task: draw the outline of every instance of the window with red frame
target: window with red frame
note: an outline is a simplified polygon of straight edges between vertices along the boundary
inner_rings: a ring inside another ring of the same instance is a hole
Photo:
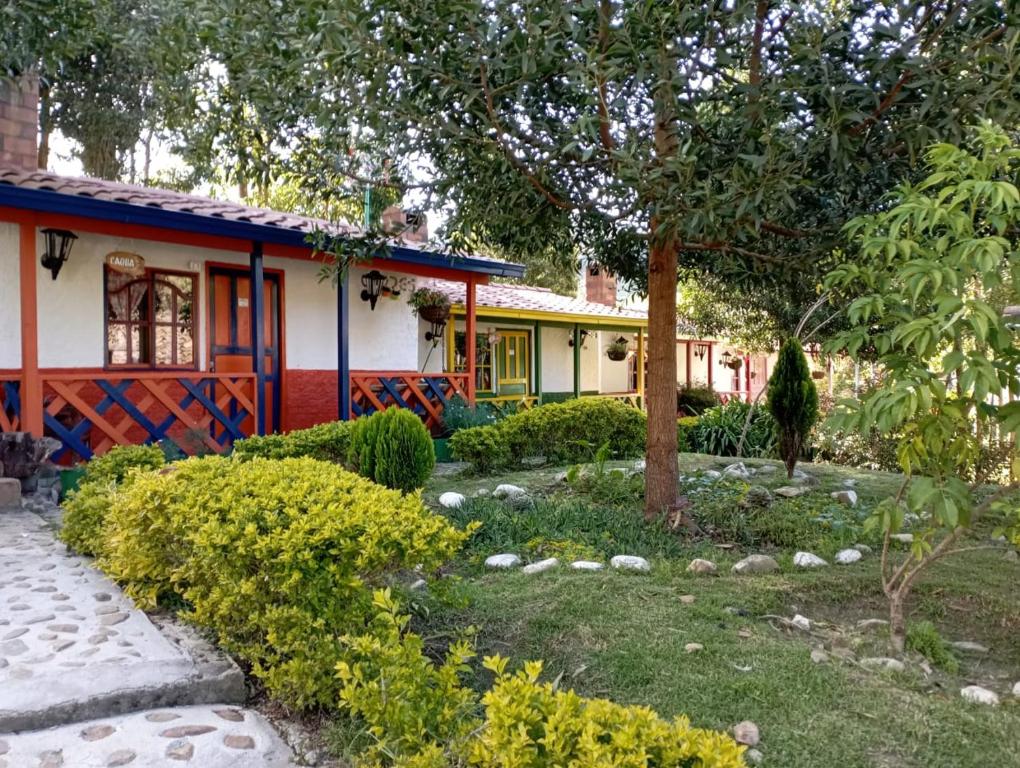
[[[148,269],[143,276],[127,275],[106,268],[105,275],[106,332],[107,339],[106,362],[109,367],[195,368],[196,310],[196,277],[191,274]]]

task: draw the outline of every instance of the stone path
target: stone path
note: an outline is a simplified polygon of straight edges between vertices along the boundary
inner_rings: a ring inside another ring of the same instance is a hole
[[[41,517],[28,509],[0,512],[0,768],[79,766],[163,766],[188,761],[204,766],[286,766],[289,753],[258,713],[229,708],[245,701],[244,679],[236,664],[187,629],[170,623],[160,629],[86,559],[70,554]],[[188,733],[165,735],[184,725]],[[162,712],[145,711],[172,707]]]

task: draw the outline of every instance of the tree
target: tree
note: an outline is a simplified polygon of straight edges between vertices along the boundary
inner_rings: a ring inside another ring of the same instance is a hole
[[[791,479],[802,448],[818,417],[818,394],[805,356],[799,341],[791,336],[781,347],[776,365],[768,383],[767,405],[777,424],[779,450]]]
[[[675,432],[676,281],[680,264],[751,284],[770,272],[804,272],[831,253],[846,219],[872,206],[878,194],[907,174],[922,147],[935,138],[957,138],[964,120],[959,104],[1007,121],[1017,114],[1019,84],[1012,74],[1011,53],[1018,37],[1015,12],[996,2],[787,2],[764,0],[623,3],[610,0],[487,2],[480,0],[294,0],[279,12],[294,23],[276,23],[269,43],[248,44],[226,22],[251,3],[217,0],[227,10],[210,15],[206,40],[225,41],[255,87],[246,97],[291,127],[293,142],[315,141],[325,167],[360,178],[361,170],[345,163],[367,147],[373,156],[386,157],[403,180],[417,178],[427,200],[451,212],[444,236],[455,245],[481,230],[486,241],[522,258],[569,240],[586,257],[646,290],[649,298],[647,515],[654,516],[676,503],[678,471]]]
[[[1020,147],[1001,130],[986,124],[978,130],[971,149],[938,143],[928,153],[929,174],[919,185],[902,185],[881,212],[852,220],[846,227],[857,257],[829,273],[826,286],[854,298],[847,311],[854,326],[839,336],[831,346],[854,355],[869,342],[875,346],[884,375],[874,390],[860,401],[844,401],[831,419],[838,430],[903,434],[897,450],[905,478],[896,496],[881,503],[867,523],[884,531],[881,565],[883,589],[889,600],[893,649],[902,651],[905,637],[904,605],[917,578],[938,559],[971,548],[958,545],[980,518],[995,513],[1020,530],[1020,505],[1004,503],[1017,486],[1010,484],[988,492],[978,466],[982,433],[992,430],[1015,435],[1020,425],[1020,349],[1001,312],[987,303],[987,295],[1007,289],[1015,304],[1020,296],[1020,194],[1015,183],[1020,173]],[[895,563],[890,548],[892,537],[901,531],[908,513],[917,518],[910,555]],[[970,485],[961,478],[975,476]]]

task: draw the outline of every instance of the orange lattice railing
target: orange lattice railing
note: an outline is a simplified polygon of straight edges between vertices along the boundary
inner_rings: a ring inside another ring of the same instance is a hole
[[[7,432],[18,432],[21,422],[20,415],[20,378],[0,376],[0,433]]]
[[[253,434],[257,400],[254,374],[239,373],[221,374],[176,371],[151,373],[43,374],[44,420],[46,432],[61,441],[62,447],[53,457],[58,460],[67,456],[85,459],[104,453],[115,445],[138,444],[169,440],[186,453],[223,452],[236,440]]]
[[[407,408],[421,417],[429,429],[441,427],[442,413],[448,401],[458,395],[467,400],[468,373],[454,373],[429,374],[401,371],[393,372],[363,371],[353,371],[350,376],[351,386],[351,417],[354,418],[391,407]]]

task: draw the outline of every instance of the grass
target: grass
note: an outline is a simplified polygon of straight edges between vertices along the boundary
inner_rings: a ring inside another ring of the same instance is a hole
[[[555,480],[558,469],[544,468],[496,477],[438,477],[425,493],[428,501],[449,489],[468,494],[506,482],[524,486],[541,500],[533,507],[516,511],[496,501],[473,502],[451,516],[459,522],[480,518],[484,527],[469,544],[445,600],[425,597],[415,624],[437,643],[468,624],[478,628],[479,652],[506,654],[519,663],[532,658],[545,659],[548,679],[557,678],[584,694],[649,705],[664,715],[687,714],[700,726],[726,729],[742,719],[754,720],[761,729],[765,765],[801,768],[830,765],[953,768],[1020,765],[1015,736],[1020,732],[1020,702],[1007,697],[998,709],[969,704],[960,699],[959,688],[975,681],[1005,694],[1020,675],[1020,604],[1015,593],[1020,564],[1004,561],[1002,552],[978,551],[943,560],[920,582],[910,603],[910,623],[929,621],[945,640],[973,640],[992,648],[988,657],[959,656],[959,672],[935,668],[931,675],[921,674],[918,654],[903,675],[867,672],[856,663],[834,659],[818,665],[810,660],[811,647],[852,650],[858,658],[889,653],[883,633],[857,631],[856,620],[886,616],[874,556],[852,566],[804,572],[791,568],[791,550],[756,541],[753,549],[715,539],[692,543],[679,535],[642,523],[637,501],[608,503],[574,493]],[[654,564],[652,574],[578,573],[563,569],[536,576],[481,571],[479,558],[497,551],[529,553],[528,544],[537,540],[548,547],[530,555],[535,559],[570,541],[599,559],[623,552],[648,556]],[[897,475],[823,466],[805,467],[819,482],[811,494],[827,509],[830,493],[852,477],[864,511],[896,490]],[[729,565],[748,551],[770,551],[781,561],[783,572],[759,578],[730,575]],[[692,557],[707,557],[720,564],[720,577],[694,577],[684,571]],[[815,624],[811,634],[786,629],[766,616],[808,615]],[[733,461],[684,454],[681,471],[719,467]],[[818,554],[826,556],[849,539],[840,535],[820,536]],[[779,471],[763,483],[772,488],[787,482]],[[701,643],[705,650],[688,655],[685,644]],[[682,595],[694,595],[693,605],[680,601]]]

